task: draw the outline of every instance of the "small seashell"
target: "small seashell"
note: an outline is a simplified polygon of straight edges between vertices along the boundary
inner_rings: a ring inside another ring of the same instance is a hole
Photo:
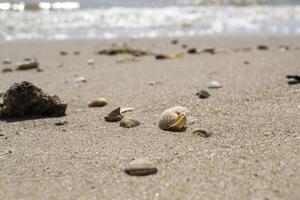
[[[213,134],[202,129],[196,128],[198,129],[194,129],[192,132],[193,134],[198,135],[202,137],[209,137]]]
[[[94,59],[90,59],[87,61],[88,65],[94,65],[94,61],[95,63]]]
[[[135,110],[135,108],[131,107],[121,107],[120,110],[121,113],[124,113],[129,112]]]
[[[128,174],[134,176],[144,176],[157,173],[158,170],[156,166],[147,158],[139,158],[129,163],[129,164],[125,169],[124,171]]]
[[[65,51],[61,50],[60,53],[60,55],[65,56],[69,54]]]
[[[60,126],[64,125],[68,123],[69,122],[65,120],[61,120],[56,122],[55,123],[56,126]]]
[[[215,81],[213,81],[208,84],[208,88],[213,89],[223,88],[222,87],[222,86],[219,82]]]
[[[259,50],[268,50],[270,48],[266,45],[258,45],[257,48]]]
[[[86,78],[84,77],[79,77],[75,79],[76,84],[77,83],[82,82],[83,83],[87,82]]]
[[[120,122],[120,126],[126,128],[132,128],[136,127],[140,125],[140,122],[136,120],[129,117],[123,117],[123,118]]]
[[[74,51],[74,55],[80,55],[80,51]]]
[[[161,115],[159,119],[159,126],[162,130],[173,131],[179,131],[186,127],[186,126],[195,122],[196,121],[193,117],[189,116],[189,111],[187,108],[180,106],[175,106],[175,107],[165,110]]]
[[[7,58],[3,60],[3,64],[6,64],[7,65],[12,63],[11,59]]]
[[[100,97],[96,99],[91,101],[88,105],[90,107],[101,107],[107,105],[107,102],[105,98],[102,98]]]
[[[108,122],[115,122],[120,121],[123,117],[123,115],[121,113],[121,109],[120,107],[114,110],[106,116],[103,118]]]
[[[17,70],[24,70],[35,69],[39,67],[39,63],[35,60],[37,59],[30,59],[32,60],[28,60],[21,62],[17,63]]]

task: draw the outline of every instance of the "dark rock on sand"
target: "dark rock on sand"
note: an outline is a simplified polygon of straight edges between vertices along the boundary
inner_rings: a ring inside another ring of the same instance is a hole
[[[268,50],[270,48],[266,45],[258,45],[257,48],[259,50]]]
[[[205,90],[202,90],[196,94],[200,97],[198,98],[205,99],[211,96],[209,92]]]
[[[190,54],[196,54],[197,53],[197,49],[195,48],[190,48],[190,50],[189,48],[187,52]]]
[[[167,59],[167,56],[162,54],[158,54],[154,57],[158,60]]]
[[[12,72],[14,71],[10,68],[4,68],[3,70],[2,68],[2,73],[5,73]]]
[[[289,79],[288,82],[289,85],[300,84],[300,76],[298,75],[287,75],[286,78]]]
[[[170,42],[175,45],[176,44],[178,44],[178,40],[175,39]]]
[[[65,115],[66,107],[67,109],[67,104],[61,100],[58,96],[51,96],[46,93],[42,90],[31,83],[23,81],[25,82],[17,83],[13,84],[7,91],[4,96],[3,101],[3,106],[0,110],[0,117],[21,117],[34,115],[45,116],[50,116],[57,117]]]

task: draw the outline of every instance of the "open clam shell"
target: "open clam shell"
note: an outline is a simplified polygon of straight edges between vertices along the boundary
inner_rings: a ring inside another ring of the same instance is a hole
[[[127,174],[135,176],[144,176],[157,173],[158,170],[156,166],[147,158],[140,158],[138,159],[133,160],[135,161],[130,162],[128,166],[124,170]]]
[[[140,125],[140,122],[139,121],[129,117],[124,117],[120,122],[120,126],[126,128],[132,128],[136,127]]]

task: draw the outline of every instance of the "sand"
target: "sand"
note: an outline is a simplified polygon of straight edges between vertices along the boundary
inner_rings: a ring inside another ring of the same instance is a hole
[[[1,42],[0,47],[0,59],[11,58],[14,62],[33,56],[37,58],[43,71],[15,71],[11,73],[0,73],[0,91],[6,91],[13,83],[25,80],[33,83],[52,95],[56,94],[68,102],[67,116],[60,118],[12,119],[0,121],[0,199],[249,199],[254,200],[281,199],[300,200],[300,158],[299,154],[300,130],[300,84],[291,86],[287,84],[285,76],[289,74],[300,74],[300,36],[263,36],[247,37],[211,37],[179,38],[179,44],[175,45],[171,44],[171,38],[106,41],[31,41]],[[131,47],[161,53],[181,51],[182,44],[201,49],[212,47],[227,48],[237,48],[252,47],[251,51],[234,52],[212,55],[186,55],[182,58],[167,60],[155,60],[153,56],[140,57],[133,60],[131,56],[96,56],[95,51],[111,47],[113,43],[121,46],[124,42]],[[186,106],[198,120],[184,132],[167,132],[158,129],[158,116],[166,109],[177,105]],[[131,129],[124,129],[117,123],[106,123],[103,117],[118,106],[136,107],[134,111],[126,114],[142,122],[141,126]],[[158,168],[158,174],[144,177],[133,177],[124,173],[124,169],[131,160],[141,157],[149,157]],[[209,82],[214,80],[219,81],[224,87],[220,89],[210,90],[211,96],[207,99],[200,99],[195,94],[202,89],[206,89]],[[101,108],[88,108],[88,102],[97,97],[105,97],[109,104]],[[211,137],[205,138],[191,134],[193,128],[202,128],[213,133]],[[267,44],[270,50],[262,51],[255,49],[258,44]],[[81,76],[86,77],[87,83],[75,83],[75,78]],[[291,50],[284,52],[279,51],[278,45],[288,45]],[[61,126],[53,125],[59,120],[67,120],[68,124]],[[95,59],[95,65],[86,64],[89,59]],[[16,66],[0,64],[1,69]],[[66,56],[59,55],[61,50],[68,52]],[[81,51],[80,55],[72,54],[76,50]],[[150,81],[159,83],[154,85],[149,85]]]

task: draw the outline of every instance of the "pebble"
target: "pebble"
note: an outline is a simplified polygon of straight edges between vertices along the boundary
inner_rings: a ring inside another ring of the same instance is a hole
[[[204,137],[209,137],[213,134],[202,129],[197,128],[193,130],[192,133],[199,136]]]
[[[208,88],[213,89],[223,88],[222,87],[222,86],[219,82],[215,81],[213,81],[208,84]]]
[[[56,126],[60,126],[64,125],[68,123],[69,122],[65,120],[61,120],[56,122],[55,123]]]
[[[69,54],[65,51],[60,51],[60,55],[65,56]]]
[[[87,61],[88,65],[94,65],[94,61],[95,63],[94,59],[90,59]]]
[[[7,64],[7,65],[12,63],[11,59],[8,58],[3,60],[3,64]]]
[[[10,68],[4,68],[3,70],[2,68],[2,73],[5,73],[12,72],[14,71]]]
[[[128,174],[134,176],[145,176],[157,173],[158,171],[157,167],[147,158],[139,158],[129,163],[129,164],[125,169],[124,171]]]
[[[80,51],[74,51],[74,55],[80,55]]]
[[[21,62],[17,63],[17,70],[24,70],[37,69],[39,66],[39,64],[36,59],[30,59],[32,60],[28,60]]]
[[[209,92],[205,90],[202,90],[196,94],[200,97],[198,98],[205,99],[211,96]]]
[[[190,50],[189,48],[187,52],[190,54],[196,54],[197,53],[197,49],[195,48],[190,48]]]
[[[106,105],[107,105],[107,100],[104,98],[101,97],[97,98],[91,101],[88,105],[90,107],[102,107]]]
[[[178,40],[175,39],[170,42],[175,45],[176,44],[178,44]]]
[[[257,48],[259,50],[268,50],[270,48],[266,45],[258,45]]]
[[[76,83],[83,82],[81,83],[86,83],[87,81],[85,77],[77,77],[75,80]]]

